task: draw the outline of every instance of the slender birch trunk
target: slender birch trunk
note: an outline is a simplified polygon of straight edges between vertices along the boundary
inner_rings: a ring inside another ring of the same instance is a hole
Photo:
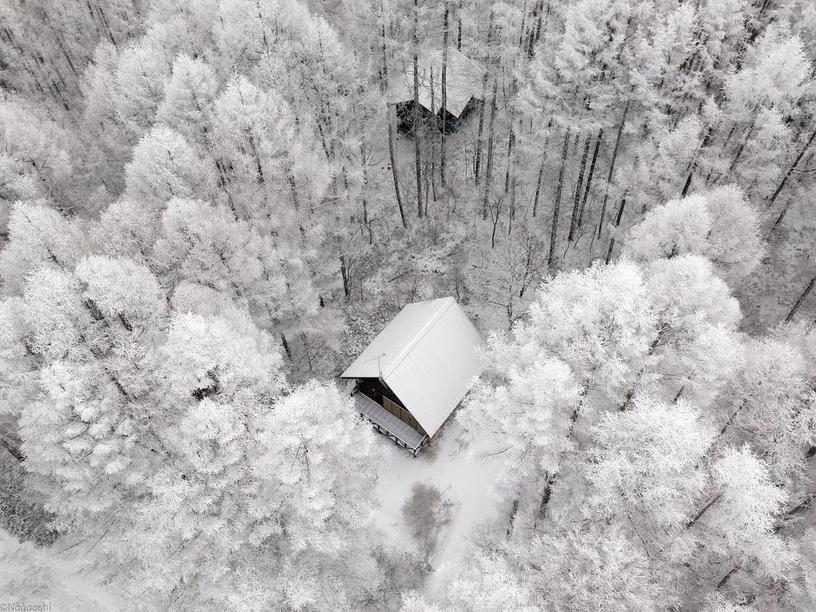
[[[395,137],[396,110],[394,105],[387,102],[387,123],[389,154],[395,193],[397,203],[403,228],[407,229],[407,223],[401,194],[397,164]],[[387,95],[388,85],[388,71],[385,22],[384,9],[381,4],[381,31],[382,43],[381,47],[382,55],[382,75],[381,90],[384,95]]]
[[[368,203],[367,198],[369,186],[369,181],[366,158],[367,160],[367,154],[365,142],[361,142],[360,148],[361,150],[361,166],[363,178],[363,187],[361,200],[362,206],[363,224],[367,231],[368,235],[368,243],[373,245],[373,234],[370,220],[368,214]]]
[[[585,174],[585,170],[589,152],[591,137],[587,136],[580,164],[579,174],[574,192],[573,205],[568,236],[568,242],[573,242],[578,224],[578,216],[583,186],[583,182]]]
[[[488,73],[487,70],[483,76],[482,85],[482,96],[483,102],[480,111],[476,149],[475,166],[475,184],[479,185],[482,172],[481,164],[485,113],[486,113]],[[491,0],[491,4],[487,35],[486,40],[486,46],[489,55],[492,39],[494,14],[493,9],[493,0]]]
[[[600,147],[602,142],[604,131],[602,127],[598,133],[592,158],[585,188],[578,216],[578,227],[582,226],[584,217],[586,204],[589,196],[595,169]]]
[[[487,159],[486,163],[484,187],[483,206],[483,219],[487,219],[487,206],[491,188],[494,153],[494,132],[496,108],[497,88],[497,80],[494,78],[491,102],[488,130]]]
[[[487,94],[486,90],[488,77],[487,73],[484,74],[482,85],[482,99],[483,101],[481,106],[478,126],[477,135],[474,170],[475,184],[479,186],[481,171],[481,158],[483,138],[484,122],[487,103],[486,94]]]
[[[757,117],[755,115],[745,135],[738,148],[726,173],[725,179],[726,182],[736,167],[744,150],[753,134],[756,124]]]
[[[804,291],[800,296],[788,314],[785,319],[785,323],[790,323],[797,312],[810,293],[813,289],[816,284],[816,275],[810,281]]]
[[[413,48],[413,97],[414,101],[413,116],[413,131],[415,155],[415,163],[417,212],[418,218],[423,218],[422,189],[421,153],[420,130],[419,82],[418,49],[419,45],[418,38],[418,0],[414,0],[414,24],[412,40]]]
[[[549,139],[549,130],[552,126],[552,119],[547,125],[548,131],[542,150],[541,159],[536,185],[535,195],[534,196],[532,216],[535,217],[537,213],[537,209],[541,188],[541,183],[543,176],[547,156]]]
[[[561,157],[561,163],[554,202],[550,241],[547,264],[551,273],[553,268],[557,231],[562,193],[563,189],[563,181],[567,157],[570,135],[570,128],[567,126],[565,134]]]
[[[607,177],[607,182],[604,197],[602,202],[602,206],[597,235],[600,240],[601,237],[606,213],[606,209],[609,193],[609,189],[614,173],[615,165],[618,153],[622,135],[630,105],[630,101],[627,101],[617,133],[611,161]]]
[[[457,51],[461,52],[462,44],[462,22],[461,17],[463,6],[463,0],[460,0],[459,3],[457,13]]]
[[[513,114],[511,106],[510,121],[510,126],[508,138],[507,156],[507,160],[505,176],[504,194],[507,195],[509,190],[513,148],[515,140],[515,133],[513,125]]]
[[[616,219],[615,226],[617,228],[619,227],[625,207],[627,198],[625,194],[619,207]],[[613,235],[610,239],[605,261],[606,264],[609,264],[613,251],[615,243],[615,239]]]
[[[448,57],[449,33],[449,4],[446,0],[444,9],[443,26],[443,41],[442,62],[441,85],[441,112],[442,116],[441,125],[440,148],[440,178],[443,189],[446,187],[446,140],[447,118],[447,79]]]
[[[772,206],[784,187],[787,181],[796,168],[810,146],[816,138],[816,131],[814,131],[805,145],[785,175],[777,188],[769,200],[767,207]]]
[[[533,204],[532,216],[535,217],[537,213],[537,208],[540,195],[541,187],[541,183],[544,171],[547,156],[546,153],[546,146],[542,156],[536,183],[536,187]]]
[[[430,182],[432,201],[437,202],[436,181],[436,159],[435,142],[438,131],[438,125],[436,104],[434,90],[434,79],[433,66],[429,66],[429,70],[431,103],[431,135],[427,140],[427,144],[429,149],[426,164],[430,163],[430,173],[426,172],[425,182],[426,186],[424,214],[428,216],[428,182]]]

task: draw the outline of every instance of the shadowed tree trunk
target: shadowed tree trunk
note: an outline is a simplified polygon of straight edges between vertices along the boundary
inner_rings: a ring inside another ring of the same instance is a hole
[[[496,108],[497,86],[497,81],[494,79],[491,101],[488,129],[487,158],[486,162],[484,186],[483,207],[483,219],[487,219],[487,210],[492,180],[492,176],[494,153],[494,132]]]
[[[509,540],[512,534],[514,524],[518,511],[519,503],[519,499],[514,499],[512,506],[507,528],[506,533],[506,539]]]
[[[412,40],[413,48],[413,100],[414,104],[413,113],[413,132],[415,155],[415,160],[417,215],[420,219],[423,215],[422,190],[420,124],[419,83],[418,48],[419,48],[418,35],[418,0],[414,0],[414,24]]]
[[[449,36],[449,5],[447,0],[445,2],[443,22],[443,41],[441,83],[441,113],[442,117],[441,122],[440,159],[440,176],[442,187],[446,187],[446,156],[447,102],[447,75]]]
[[[616,219],[615,226],[617,228],[619,227],[625,207],[626,201],[626,195],[624,195],[619,208]],[[610,239],[605,261],[606,264],[609,264],[613,251],[615,243],[615,239],[613,235]]]
[[[757,117],[755,115],[751,123],[732,160],[726,173],[725,178],[726,182],[727,182],[738,163],[744,150],[748,143],[755,129]]]
[[[515,140],[514,121],[514,107],[511,105],[509,117],[509,128],[507,154],[506,170],[505,174],[504,195],[506,196],[509,190],[513,148]],[[516,88],[514,83],[511,89],[510,97],[512,100]]]
[[[545,486],[543,491],[536,521],[546,518],[546,513],[553,489],[559,474],[558,470],[565,456],[565,451],[559,451],[558,467],[554,470],[545,472]],[[566,433],[566,438],[570,439],[573,435],[576,423],[582,409],[585,398],[589,388],[590,379],[585,379],[581,386],[579,398],[570,416],[569,424]]]
[[[691,187],[694,174],[696,168],[700,157],[702,153],[709,145],[713,131],[713,128],[709,127],[703,140],[703,141],[697,149],[687,169],[688,173],[687,178],[681,191],[681,197],[686,197]]]
[[[367,166],[367,151],[365,142],[361,142],[360,146],[361,156],[361,167],[363,179],[363,187],[361,195],[362,213],[362,217],[363,225],[366,229],[368,234],[368,243],[373,245],[373,235],[371,222],[368,215],[368,203],[367,198],[369,186],[369,180]]]
[[[537,208],[540,195],[541,187],[541,183],[545,166],[547,156],[546,155],[546,145],[542,156],[537,179],[536,183],[536,187],[533,204],[532,216],[535,217],[537,213]]]
[[[613,177],[615,165],[619,150],[623,130],[625,125],[626,119],[630,106],[630,101],[627,101],[620,124],[619,124],[614,147],[607,177],[607,181],[601,210],[597,236],[601,239],[606,211],[606,207],[608,199],[610,185]]]
[[[389,154],[395,193],[397,203],[403,228],[407,229],[407,225],[401,193],[397,165],[395,138],[396,109],[394,105],[388,103],[387,108],[387,122]],[[381,31],[382,43],[381,47],[382,55],[382,76],[381,89],[384,94],[387,92],[388,86],[387,52],[386,45],[386,33],[384,17],[384,10],[381,4]]]
[[[586,139],[584,148],[579,168],[579,174],[574,192],[573,205],[568,236],[568,243],[573,241],[578,224],[579,209],[583,187],[583,183],[586,165],[589,153],[590,143],[591,138],[588,136]]]
[[[481,106],[478,126],[474,172],[476,185],[479,185],[482,173],[482,151],[484,132],[484,127],[485,113],[488,111],[487,106],[487,95],[488,73],[486,70],[482,80],[482,98],[483,102]],[[486,49],[490,49],[492,38],[494,13],[493,12],[493,0],[491,0],[491,6],[486,41]]]
[[[550,241],[547,264],[550,272],[553,272],[553,266],[558,223],[563,186],[563,182],[570,136],[570,128],[566,128],[562,150],[561,159],[561,163],[554,202]]]
[[[349,268],[347,264],[346,257],[342,254],[340,257],[340,268],[344,291],[344,295],[347,300],[350,298],[350,287]]]
[[[783,220],[792,202],[792,198],[788,198],[785,204],[777,217],[770,230],[768,236],[769,240],[771,235],[774,232]]]
[[[484,74],[482,85],[482,99],[483,101],[481,105],[478,125],[475,156],[474,169],[475,184],[479,185],[480,181],[481,169],[482,145],[483,140],[484,122],[487,103],[486,99],[487,73]]]
[[[813,289],[816,284],[816,276],[814,276],[789,312],[785,319],[785,323],[790,323],[797,312],[810,293]]]
[[[434,79],[433,66],[429,66],[431,104],[431,135],[427,140],[429,151],[427,164],[430,163],[430,172],[425,171],[425,189],[424,212],[426,217],[428,214],[428,183],[430,179],[431,194],[435,203],[437,201],[436,182],[436,165],[435,144],[436,136],[438,133],[438,122],[436,104],[434,93]]]
[[[460,0],[459,3],[457,13],[457,50],[461,52],[462,44],[462,23],[461,16],[463,5],[463,0]]]
[[[802,158],[816,137],[816,131],[814,131],[783,178],[779,185],[769,200],[768,207],[772,206],[784,187],[791,174],[794,172]]]
[[[286,337],[282,331],[280,335],[281,337],[281,342],[287,357],[290,362],[292,361],[292,354]]]
[[[578,227],[582,226],[584,217],[586,204],[589,196],[599,151],[602,141],[604,131],[602,127],[598,133],[588,175],[580,208],[577,223]]]
[[[548,132],[542,149],[541,160],[536,184],[536,188],[534,196],[532,216],[536,217],[541,188],[541,183],[543,176],[547,156],[549,139],[549,129],[552,125],[552,120],[547,124]]]
[[[395,119],[395,112],[393,105],[389,105],[388,135],[390,160],[392,171],[395,193],[396,198],[403,227],[407,229],[407,224],[400,189],[398,172],[397,168],[396,151],[394,135],[394,128],[393,124]]]

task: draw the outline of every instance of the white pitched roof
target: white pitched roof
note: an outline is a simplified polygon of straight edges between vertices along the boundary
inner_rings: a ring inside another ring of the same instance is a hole
[[[381,378],[396,395],[428,434],[432,437],[463,398],[483,369],[478,351],[483,345],[483,341],[465,313],[452,297],[448,297],[409,304],[380,332],[363,352],[342,374],[341,378]]]
[[[482,82],[485,71],[479,63],[470,59],[453,47],[448,48],[447,93],[446,107],[449,113],[458,118],[472,97],[479,98],[482,94]],[[419,58],[419,104],[429,110],[433,107],[436,112],[441,108],[441,83],[442,49],[423,51]],[[392,103],[413,100],[413,63],[409,62],[405,71],[397,76],[391,84],[389,98]]]

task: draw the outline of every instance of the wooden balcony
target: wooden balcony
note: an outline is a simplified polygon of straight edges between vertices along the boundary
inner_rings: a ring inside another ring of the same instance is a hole
[[[386,435],[396,443],[415,455],[421,447],[427,440],[427,436],[419,432],[408,424],[362,393],[358,392],[353,395],[358,412],[372,423],[377,431]]]

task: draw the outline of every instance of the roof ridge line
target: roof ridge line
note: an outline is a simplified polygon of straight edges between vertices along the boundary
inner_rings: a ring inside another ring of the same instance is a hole
[[[449,296],[444,298],[438,298],[444,300],[449,300],[446,305],[435,313],[423,326],[409,343],[404,347],[400,353],[388,367],[388,371],[381,374],[381,378],[384,380],[393,373],[396,368],[416,346],[419,342],[430,330],[438,321],[441,317],[456,301],[453,297]]]

